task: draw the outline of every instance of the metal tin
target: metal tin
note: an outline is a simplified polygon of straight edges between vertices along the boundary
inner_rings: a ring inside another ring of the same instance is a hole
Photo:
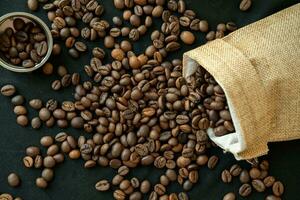
[[[39,18],[31,14],[23,12],[13,12],[4,15],[0,17],[0,32],[3,31],[1,26],[8,20],[11,20],[17,17],[21,17],[21,18],[30,20],[35,23],[41,26],[41,27],[44,31],[47,38],[48,48],[47,54],[46,55],[42,60],[41,62],[30,68],[25,68],[21,66],[16,66],[11,64],[7,62],[0,56],[0,65],[5,68],[11,71],[21,73],[34,71],[44,65],[51,55],[53,46],[53,38],[51,33],[47,25]]]

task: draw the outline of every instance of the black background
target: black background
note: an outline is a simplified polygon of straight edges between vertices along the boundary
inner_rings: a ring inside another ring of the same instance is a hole
[[[55,168],[55,178],[47,190],[42,190],[35,187],[35,180],[41,173],[41,169],[26,169],[22,163],[25,148],[30,145],[39,145],[40,137],[46,135],[54,135],[62,130],[58,128],[34,130],[30,127],[23,128],[15,124],[16,117],[13,112],[13,108],[9,99],[0,95],[0,193],[6,192],[21,197],[26,200],[46,200],[50,199],[61,200],[74,200],[113,199],[111,191],[103,193],[97,192],[94,188],[94,184],[101,179],[111,179],[114,173],[112,169],[98,167],[88,170],[84,169],[82,160],[71,161],[67,160],[62,164]],[[242,12],[238,10],[239,0],[187,0],[187,7],[195,10],[199,18],[208,20],[212,28],[221,22],[234,21],[240,27],[249,24],[282,9],[299,2],[295,0],[255,0],[251,9],[247,12]],[[283,199],[292,200],[299,200],[300,170],[300,140],[288,142],[269,144],[270,150],[268,157],[271,163],[271,174],[283,181],[286,187]],[[58,100],[72,100],[73,87],[56,92],[50,89],[51,82],[59,77],[57,75],[45,76],[38,71],[28,74],[18,74],[0,68],[0,86],[9,83],[14,84],[17,88],[19,93],[25,96],[27,100],[34,98],[40,98],[45,101],[52,97]],[[211,154],[217,153],[221,158],[216,170],[210,171],[205,167],[200,169],[200,181],[189,194],[191,199],[220,200],[225,193],[232,191],[237,192],[240,183],[235,179],[233,183],[226,185],[220,182],[220,173],[222,169],[230,167],[236,160],[229,154],[223,154],[220,149],[211,150]],[[70,72],[80,72],[85,80],[83,65],[89,62],[90,56],[88,52],[78,60],[72,60],[66,53],[64,48],[63,55],[50,60],[56,65],[63,64],[67,66]],[[0,15],[15,11],[28,11],[25,0],[0,0]],[[130,175],[137,176],[141,179],[146,178],[156,183],[163,171],[148,167],[136,169]],[[106,11],[104,17],[111,22],[111,18],[116,15],[121,16],[121,12],[114,8],[111,0],[100,1],[105,7]],[[17,172],[22,180],[22,185],[15,189],[9,187],[7,183],[7,175],[12,172]],[[205,35],[200,33],[197,36],[197,44],[184,48],[175,55],[170,57],[181,58],[183,52],[203,44]],[[142,52],[149,43],[149,31],[135,46],[135,52]],[[266,194],[253,193],[248,199],[257,200],[264,199]],[[48,23],[46,13],[41,9],[34,13]],[[76,131],[68,128],[67,133],[76,136],[83,134],[90,136],[80,131]],[[182,189],[175,184],[168,188],[169,192],[178,192]],[[103,46],[103,41],[99,40],[89,44],[90,49],[94,46]],[[29,116],[32,117],[38,114],[34,111],[29,109]],[[244,162],[239,163],[248,168],[248,164]],[[157,26],[161,23],[157,21],[155,22]]]

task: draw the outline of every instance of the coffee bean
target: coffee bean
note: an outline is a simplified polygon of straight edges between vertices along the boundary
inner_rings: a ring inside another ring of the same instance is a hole
[[[19,176],[15,173],[12,173],[8,175],[7,179],[8,183],[11,187],[15,187],[19,186],[21,181],[20,180]]]
[[[27,3],[28,8],[32,11],[36,11],[38,8],[38,1],[36,0],[28,0]]]
[[[32,108],[37,110],[41,108],[42,106],[42,101],[39,99],[33,99],[29,101],[29,104]]]
[[[221,175],[221,178],[224,183],[230,183],[232,181],[232,177],[229,171],[228,170],[224,170]]]
[[[41,176],[43,179],[49,182],[50,180],[51,182],[54,176],[54,171],[53,170],[49,168],[44,168],[46,169],[43,169]]]
[[[269,195],[264,199],[267,200],[281,200],[281,198],[273,195]]]
[[[60,80],[54,80],[51,85],[51,88],[56,91],[61,89],[62,85]]]
[[[275,182],[275,178],[273,176],[270,176],[266,177],[263,181],[266,187],[272,187]]]
[[[34,162],[32,157],[28,156],[27,156],[23,158],[23,163],[25,167],[29,168],[33,167]]]
[[[281,196],[284,192],[284,188],[283,184],[279,181],[278,181],[274,182],[274,183],[272,187],[273,194],[276,196]]]
[[[251,185],[250,185],[246,183],[247,184],[243,184],[239,189],[239,192],[240,196],[245,197],[249,196],[251,194],[252,190],[252,189]]]
[[[15,86],[11,85],[6,85],[2,87],[1,90],[1,94],[5,96],[8,96],[9,97],[14,95],[16,91],[16,90]]]
[[[226,193],[228,194],[224,195],[223,200],[235,200],[236,199],[236,195],[234,193],[230,192],[231,193]]]
[[[15,96],[11,99],[11,103],[15,106],[21,105],[25,102],[25,98],[21,95],[17,95]]]
[[[44,178],[40,177],[36,179],[36,186],[43,189],[47,188],[48,184],[46,180]]]
[[[239,176],[239,179],[241,183],[248,183],[250,180],[250,176],[247,170],[242,170]]]
[[[95,186],[96,190],[101,191],[106,191],[110,189],[110,183],[106,180],[102,180],[98,182],[97,182]]]
[[[18,116],[16,122],[17,120],[17,124],[19,124],[19,125],[24,127],[28,125],[29,121],[27,116],[25,115],[20,115]]]
[[[40,119],[41,118],[36,117],[31,120],[31,125],[33,129],[39,129],[41,127],[42,123]]]
[[[260,177],[261,173],[259,169],[254,167],[255,168],[251,168],[249,172],[250,177],[253,179],[258,179]]]
[[[121,190],[115,190],[113,194],[113,197],[117,200],[125,200],[126,198],[126,194]]]
[[[230,174],[233,176],[239,176],[241,174],[242,170],[242,169],[238,164],[234,164],[230,169]]]
[[[78,42],[80,41],[76,42],[75,41],[74,47],[75,45],[76,50],[80,52],[85,52],[87,49],[86,43],[85,45],[83,42]]]
[[[13,21],[13,25],[14,29],[18,31],[23,29],[25,25],[25,23],[23,19],[19,18],[15,18]]]
[[[239,7],[241,11],[246,11],[251,7],[252,1],[250,0],[242,0],[240,3]]]
[[[252,180],[252,186],[256,191],[261,192],[265,191],[265,189],[266,189],[264,184],[261,180],[257,179],[253,179],[255,180]]]
[[[43,121],[47,121],[51,116],[51,115],[50,111],[46,108],[42,108],[39,112],[39,118]]]
[[[71,49],[70,48],[68,52],[71,57],[75,58],[79,58],[79,53],[76,49],[72,48]]]
[[[44,64],[42,68],[43,73],[46,75],[51,75],[53,72],[53,68],[54,68],[52,64],[48,62]]]
[[[47,168],[53,168],[54,167],[56,163],[53,157],[51,156],[46,156],[43,161],[43,166]]]
[[[26,68],[30,68],[34,66],[36,64],[32,61],[34,60],[28,59],[24,60],[23,59],[22,66]]]
[[[211,156],[209,159],[207,164],[209,169],[214,169],[216,166],[219,160],[220,159],[216,156]]]
[[[188,180],[186,180],[183,184],[183,188],[186,192],[187,191],[191,190],[193,186],[192,182],[191,182]]]

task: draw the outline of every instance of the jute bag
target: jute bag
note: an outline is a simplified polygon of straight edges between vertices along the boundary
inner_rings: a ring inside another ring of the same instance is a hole
[[[218,39],[184,54],[184,63],[183,73],[185,77],[191,76],[200,65],[213,75],[216,80],[223,89],[226,95],[236,132],[220,137],[215,137],[210,128],[208,134],[212,140],[226,151],[232,152],[237,159],[251,159],[268,153],[268,142],[283,141],[298,139],[300,138],[300,3],[264,19],[240,29],[222,39]]]

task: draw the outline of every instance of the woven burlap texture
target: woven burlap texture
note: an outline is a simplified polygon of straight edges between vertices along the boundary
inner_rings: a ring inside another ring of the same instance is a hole
[[[300,3],[254,23],[238,30],[221,39],[217,39],[191,51],[184,54],[184,63],[183,73],[186,78],[196,72],[194,61],[203,67],[213,75],[216,80],[224,89],[229,105],[229,109],[233,116],[233,122],[237,132],[218,138],[213,137],[213,134],[209,134],[213,139],[218,144],[226,150],[232,152],[237,159],[251,159],[268,153],[268,142],[283,141],[291,140],[300,138]]]

